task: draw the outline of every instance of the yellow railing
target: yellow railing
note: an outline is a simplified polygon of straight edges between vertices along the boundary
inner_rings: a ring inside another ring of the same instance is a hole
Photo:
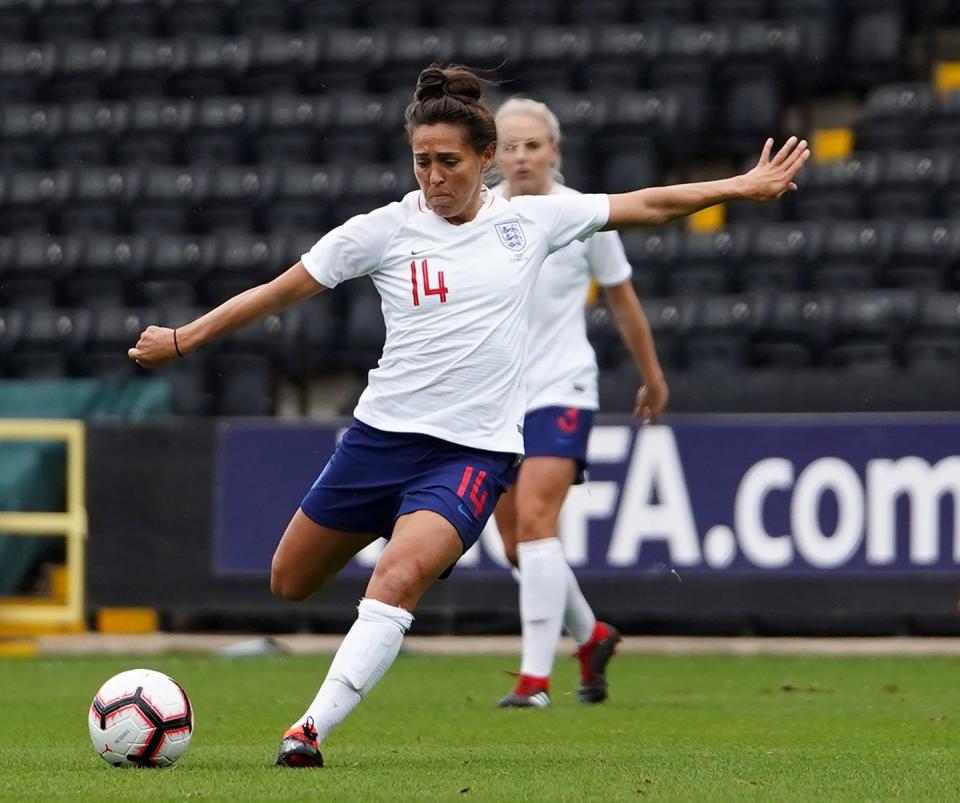
[[[66,538],[67,589],[64,602],[60,604],[9,598],[0,600],[0,631],[5,627],[42,629],[52,626],[62,629],[82,629],[84,624],[85,560],[85,542],[88,527],[85,503],[85,431],[83,422],[70,420],[0,419],[0,441],[63,441],[66,445],[66,511],[61,513],[45,512],[0,512],[0,534],[23,536],[58,536]]]

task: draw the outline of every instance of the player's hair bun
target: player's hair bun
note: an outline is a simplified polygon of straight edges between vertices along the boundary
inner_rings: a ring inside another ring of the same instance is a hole
[[[438,65],[432,65],[422,70],[419,76],[415,92],[415,101],[423,101],[451,97],[466,103],[476,102],[480,101],[485,81],[467,68],[456,65],[447,67],[442,67]]]

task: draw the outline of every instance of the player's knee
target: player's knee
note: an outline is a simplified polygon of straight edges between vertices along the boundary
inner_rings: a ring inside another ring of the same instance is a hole
[[[532,504],[517,517],[517,540],[521,542],[549,537],[555,534],[550,512],[546,505]]]
[[[271,593],[279,598],[291,601],[301,601],[309,595],[309,591],[295,573],[281,562],[274,560],[271,567],[270,584]]]
[[[378,564],[374,571],[368,591],[368,595],[388,604],[407,607],[410,599],[418,597],[417,590],[424,581],[416,564],[409,562],[394,562],[386,565]]]

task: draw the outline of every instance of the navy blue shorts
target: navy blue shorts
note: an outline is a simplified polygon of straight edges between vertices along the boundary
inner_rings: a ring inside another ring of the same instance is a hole
[[[564,457],[573,459],[577,465],[577,473],[573,484],[582,484],[585,479],[585,471],[587,467],[587,446],[589,434],[593,424],[594,410],[553,406],[532,410],[526,414],[524,422],[525,457],[543,456]]]
[[[515,480],[517,455],[470,448],[422,434],[386,432],[355,420],[344,434],[327,464],[301,503],[302,511],[316,523],[343,531],[375,534],[389,539],[397,517],[419,510],[432,510],[447,519],[456,529],[466,551],[476,542],[503,491]]]

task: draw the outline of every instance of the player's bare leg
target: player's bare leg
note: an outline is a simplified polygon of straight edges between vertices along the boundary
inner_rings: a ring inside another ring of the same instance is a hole
[[[294,601],[302,600],[319,590],[343,568],[355,554],[376,539],[375,535],[340,531],[315,523],[298,508],[289,523],[275,551],[272,562],[270,583],[272,592],[277,596]]]
[[[379,558],[363,599],[358,606],[358,618],[345,637],[332,661],[325,679],[313,702],[299,721],[286,732],[276,763],[287,766],[323,766],[318,745],[359,703],[366,694],[384,675],[397,656],[404,635],[413,623],[412,611],[421,597],[440,575],[461,556],[462,543],[453,525],[440,515],[429,510],[419,510],[397,519],[391,540]],[[304,736],[313,749],[307,758],[303,757]]]
[[[536,456],[525,459],[521,466],[514,497],[514,525],[504,540],[507,549],[507,539],[515,540],[521,582],[520,602],[523,631],[521,672],[516,689],[501,700],[500,705],[506,707],[544,707],[549,704],[549,679],[563,624],[577,642],[581,668],[581,682],[577,697],[584,702],[598,702],[606,697],[605,666],[620,636],[612,627],[597,622],[564,556],[556,531],[562,504],[576,475],[577,465],[573,459],[560,457]],[[509,527],[511,511],[498,509],[498,526],[501,520]]]

